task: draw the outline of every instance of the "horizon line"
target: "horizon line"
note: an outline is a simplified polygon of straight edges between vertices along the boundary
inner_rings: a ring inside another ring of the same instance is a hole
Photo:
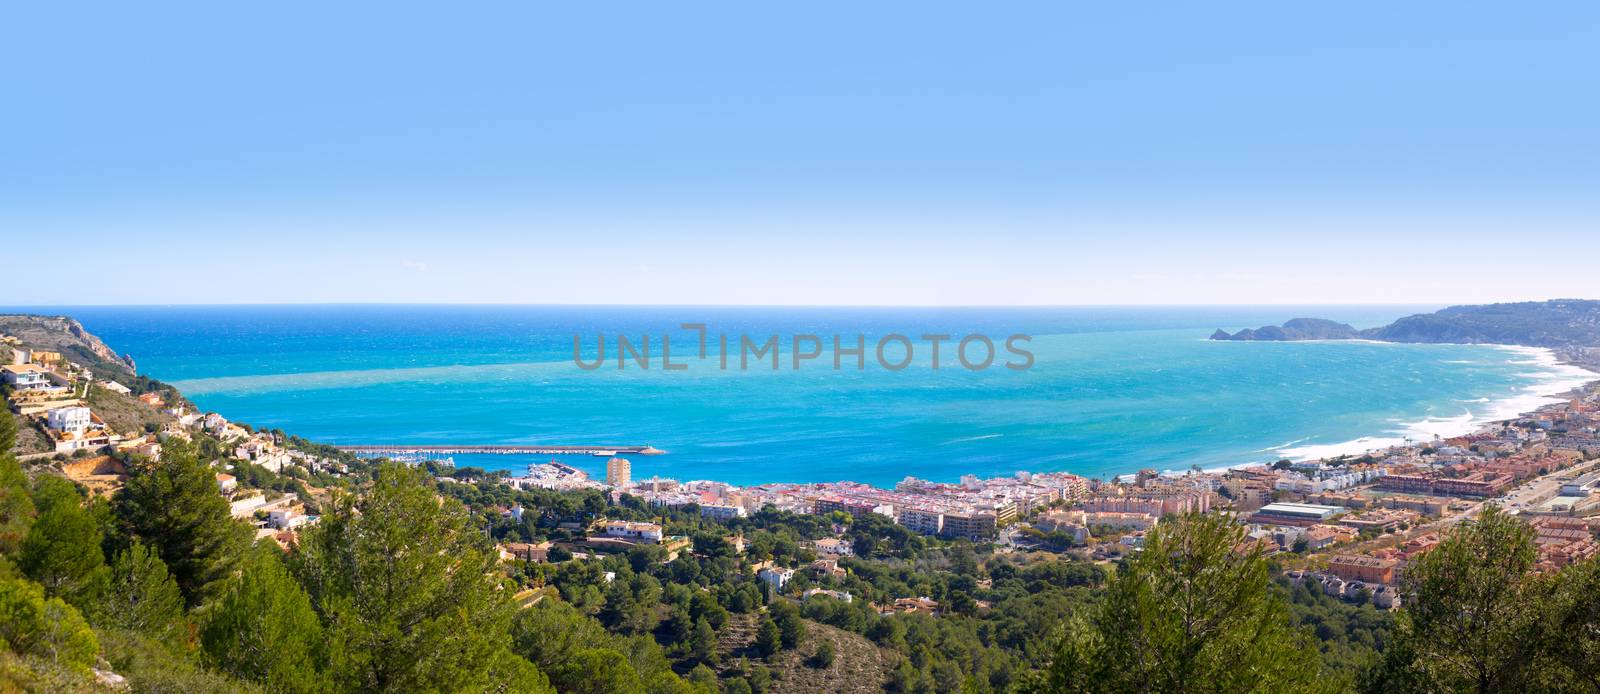
[[[979,304],[874,304],[727,303],[606,303],[516,302],[442,302],[374,301],[268,302],[246,302],[102,303],[0,304],[0,310],[91,308],[194,308],[259,307],[457,306],[582,308],[934,308],[986,308],[1001,309],[1064,308],[1195,308],[1218,307],[1338,307],[1371,306],[1400,307],[1475,305],[1517,303],[1539,303],[1549,301],[1586,301],[1590,299],[1564,297],[1558,298],[1484,302],[1477,304],[1458,302],[1425,301],[1376,302],[1140,303]]]

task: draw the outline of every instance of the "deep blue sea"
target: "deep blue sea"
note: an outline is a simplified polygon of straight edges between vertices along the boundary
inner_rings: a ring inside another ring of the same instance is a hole
[[[1206,341],[1213,329],[1253,327],[1302,316],[1327,317],[1366,327],[1437,307],[1012,308],[1008,309],[456,306],[33,307],[22,310],[73,315],[117,350],[133,355],[143,372],[176,385],[202,407],[251,424],[282,429],[327,443],[654,445],[667,455],[634,458],[635,479],[656,475],[740,483],[853,480],[889,486],[908,474],[934,480],[1062,470],[1100,478],[1148,468],[1172,470],[1321,454],[1470,428],[1472,423],[1537,404],[1539,397],[1582,378],[1533,351],[1480,346],[1375,344],[1358,342],[1236,343]],[[871,348],[877,336],[888,334],[1027,335],[1036,364],[1023,371],[1006,369],[1003,343],[995,366],[979,372],[960,367],[944,343],[941,370],[929,368],[926,341],[916,340],[917,360],[900,372],[878,367]],[[867,369],[832,370],[831,343],[820,358],[790,369],[789,341],[794,334],[868,336]],[[782,369],[738,370],[736,345],[728,372],[716,368],[716,335],[781,335]],[[617,368],[615,337],[655,336],[652,369]],[[586,360],[603,333],[611,358],[600,370],[584,371],[573,363],[573,335],[582,336]],[[549,457],[456,456],[457,464],[517,469]],[[696,333],[678,328],[687,321],[707,324],[712,354],[700,361]],[[671,335],[674,363],[688,363],[684,371],[661,371],[659,338]],[[604,460],[576,455],[565,462],[598,472]]]

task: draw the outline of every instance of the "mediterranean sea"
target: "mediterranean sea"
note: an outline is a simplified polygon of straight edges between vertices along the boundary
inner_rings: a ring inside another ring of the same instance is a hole
[[[654,445],[666,455],[633,457],[633,478],[717,479],[738,484],[851,480],[889,486],[907,475],[939,481],[1031,471],[1065,471],[1102,478],[1144,469],[1175,470],[1329,454],[1465,432],[1481,422],[1528,410],[1591,376],[1530,349],[1457,345],[1407,345],[1360,342],[1208,342],[1212,330],[1254,327],[1304,316],[1331,318],[1365,328],[1437,307],[1356,306],[1338,307],[807,308],[377,305],[29,308],[17,310],[72,315],[118,351],[132,354],[143,373],[176,385],[200,406],[233,419],[334,444]],[[872,359],[874,339],[887,334],[993,335],[1001,349],[994,367],[971,372],[946,355],[939,371],[928,367],[925,342],[911,368],[889,372]],[[784,368],[717,369],[716,358],[697,359],[695,335],[681,323],[704,323],[711,337],[779,334]],[[867,336],[867,368],[833,371],[831,353],[790,369],[789,339],[796,334]],[[659,354],[649,370],[616,368],[615,337],[671,334],[674,362],[688,362],[686,371],[661,371]],[[551,456],[457,455],[456,464],[517,470]],[[1031,335],[1032,369],[1006,370],[1003,339],[1015,333]],[[601,369],[582,370],[573,363],[573,335],[582,335],[586,359],[603,333],[611,358]],[[570,455],[562,461],[599,474],[604,459]]]

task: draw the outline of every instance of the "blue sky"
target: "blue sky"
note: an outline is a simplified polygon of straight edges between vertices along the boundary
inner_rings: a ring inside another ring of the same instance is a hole
[[[0,295],[10,304],[392,301],[563,303],[1002,304],[1464,302],[1600,295],[1600,89],[1600,6],[1593,3],[1190,3],[1172,7],[1051,3],[623,3],[593,4],[159,3],[10,3],[0,35],[0,237],[46,244],[35,257],[70,273],[0,273]]]

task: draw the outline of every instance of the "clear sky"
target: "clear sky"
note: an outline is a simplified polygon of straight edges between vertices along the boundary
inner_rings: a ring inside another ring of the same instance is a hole
[[[0,304],[399,302],[862,304],[1449,303],[1600,295],[1600,2],[1457,2],[1226,3],[437,3],[7,2],[0,23],[0,234],[11,257],[0,277]]]

